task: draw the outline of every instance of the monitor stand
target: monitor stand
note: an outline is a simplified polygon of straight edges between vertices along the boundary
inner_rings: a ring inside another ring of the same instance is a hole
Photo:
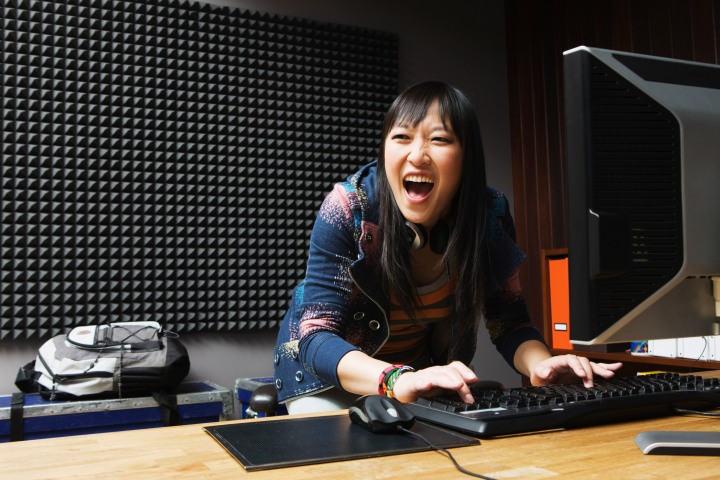
[[[667,455],[688,455],[711,456],[720,456],[720,431],[646,431],[637,435],[634,440],[644,454]]]

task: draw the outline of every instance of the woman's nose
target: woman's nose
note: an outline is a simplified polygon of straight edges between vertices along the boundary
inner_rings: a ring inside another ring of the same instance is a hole
[[[407,159],[412,163],[417,165],[418,164],[426,163],[429,159],[427,152],[427,146],[425,142],[419,139],[410,144],[410,150]]]

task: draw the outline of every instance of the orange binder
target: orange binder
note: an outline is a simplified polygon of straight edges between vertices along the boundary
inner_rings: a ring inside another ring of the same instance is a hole
[[[550,311],[552,330],[552,348],[563,349],[572,349],[573,347],[570,341],[569,295],[568,262],[568,258],[561,258],[557,259],[549,259],[548,263],[550,306]]]

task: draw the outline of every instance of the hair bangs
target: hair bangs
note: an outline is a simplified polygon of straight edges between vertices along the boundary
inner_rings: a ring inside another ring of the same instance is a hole
[[[395,126],[406,126],[415,127],[425,118],[429,109],[433,102],[437,101],[438,105],[438,112],[444,127],[446,128],[454,126],[452,99],[449,96],[447,91],[442,84],[431,82],[403,97],[397,99],[394,105],[390,108],[388,117],[386,118],[385,125],[386,130],[383,137]]]

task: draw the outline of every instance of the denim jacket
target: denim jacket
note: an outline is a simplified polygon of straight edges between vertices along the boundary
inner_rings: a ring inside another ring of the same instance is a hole
[[[373,357],[389,338],[388,295],[381,289],[379,280],[378,209],[375,191],[376,162],[372,162],[335,187],[323,203],[312,231],[305,279],[294,290],[290,306],[281,324],[274,355],[276,387],[280,403],[340,386],[336,370],[340,359],[351,350],[360,350]],[[517,268],[525,257],[514,242],[514,225],[508,209],[507,199],[499,192],[488,188],[489,210],[488,218],[490,254],[494,284],[488,287],[484,312],[491,339],[510,365],[515,351],[520,344],[529,339],[543,340],[539,332],[533,328],[520,289],[511,285],[511,279],[517,279]],[[469,322],[471,331],[455,332],[457,340],[445,358],[434,360],[441,365],[457,359],[469,365],[475,352],[478,326],[482,312],[478,312],[474,322]]]

